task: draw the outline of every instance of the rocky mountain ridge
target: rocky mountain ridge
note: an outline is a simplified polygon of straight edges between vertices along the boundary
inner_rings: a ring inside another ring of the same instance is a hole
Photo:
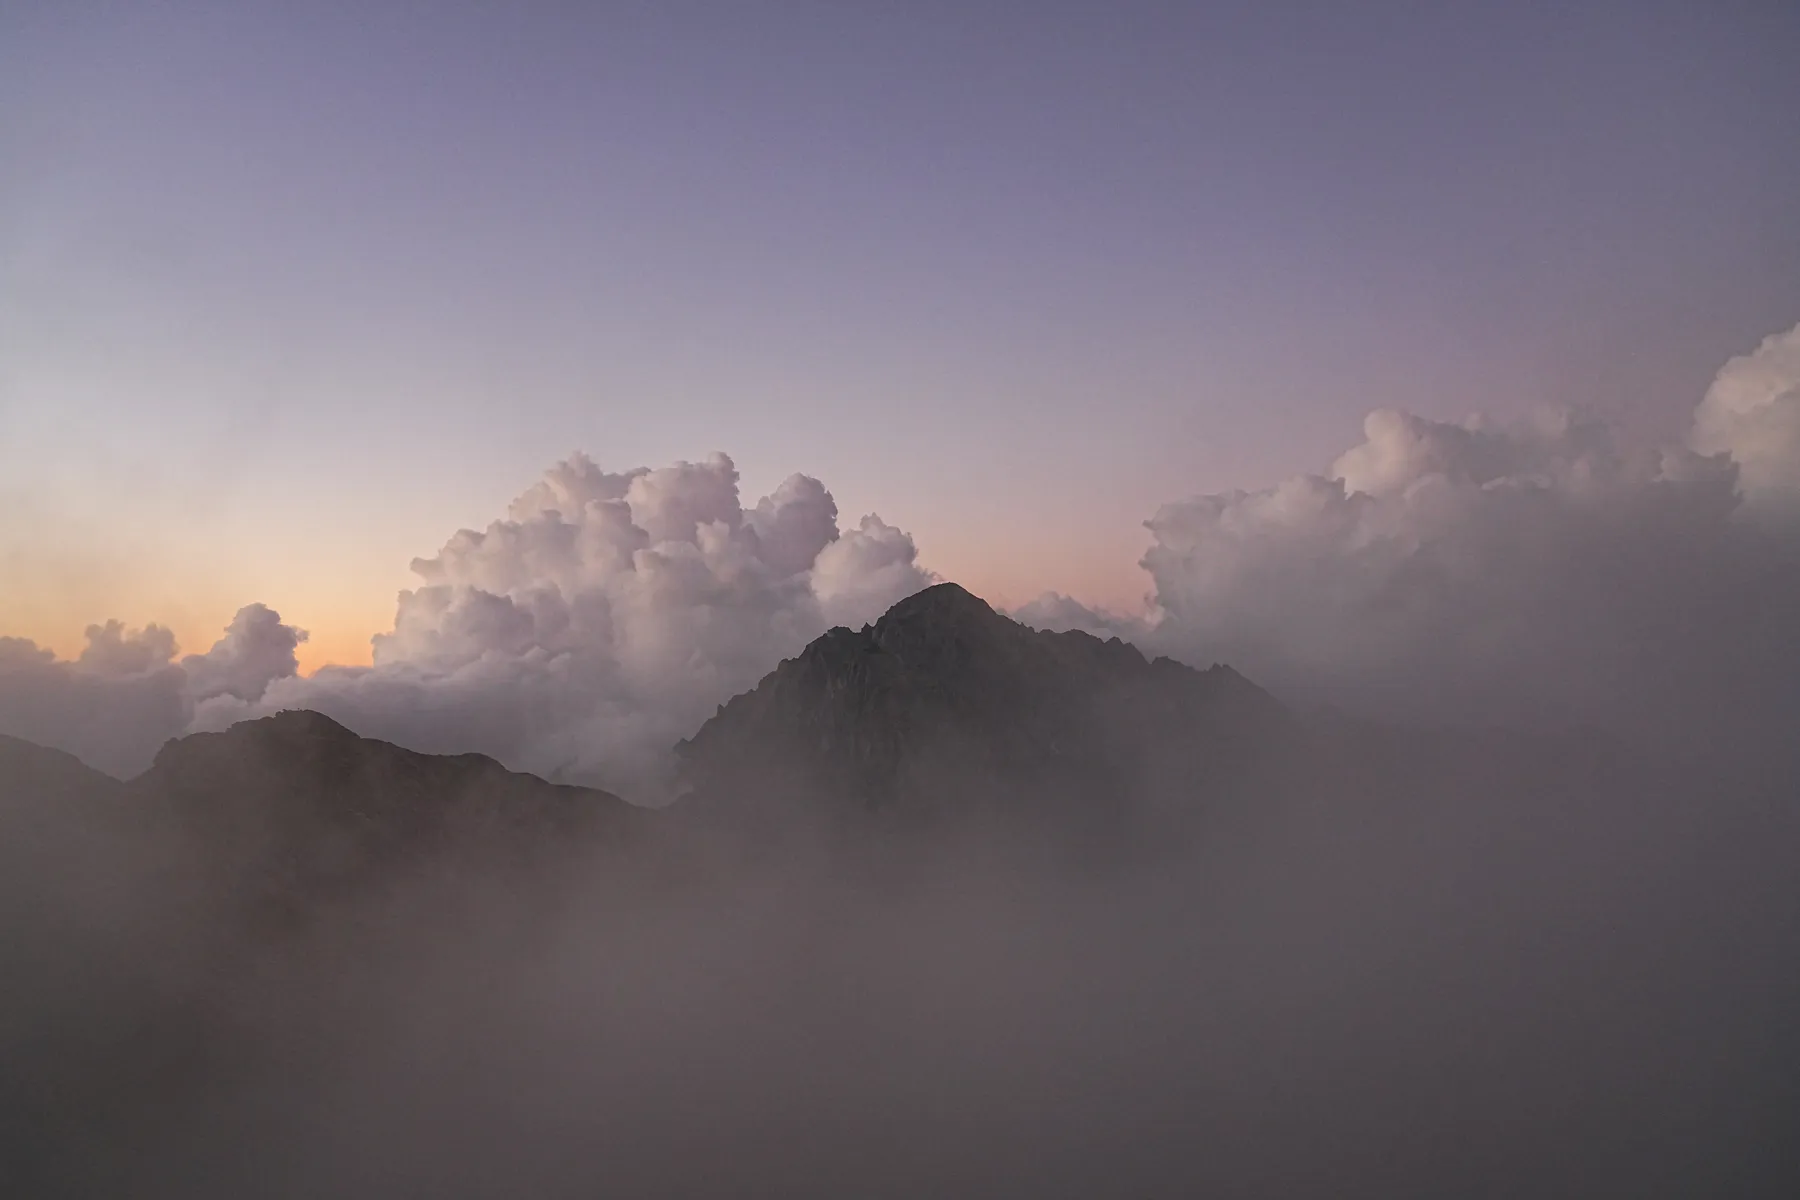
[[[964,806],[1085,804],[1112,807],[1178,786],[1201,790],[1241,771],[1295,729],[1282,705],[1226,665],[1198,671],[1165,658],[1150,659],[1122,640],[1033,630],[998,613],[956,584],[944,583],[917,593],[862,630],[834,628],[730,702],[676,750],[690,792],[720,800],[734,790],[850,808],[929,810]]]

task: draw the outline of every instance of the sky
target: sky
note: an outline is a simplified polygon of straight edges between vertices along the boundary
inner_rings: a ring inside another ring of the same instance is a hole
[[[1570,405],[1649,443],[1680,441],[1721,365],[1800,322],[1800,8],[1785,3],[1241,4],[84,4],[0,2],[0,631],[72,657],[95,622],[165,625],[184,651],[202,652],[253,601],[306,631],[299,667],[371,662],[371,636],[396,629],[396,596],[459,528],[484,529],[554,465],[582,451],[609,473],[731,455],[748,510],[796,471],[823,480],[847,529],[869,512],[912,536],[920,566],[1009,607],[1051,591],[1131,615],[1157,587],[1140,563],[1163,505],[1327,469],[1379,408],[1441,421]]]

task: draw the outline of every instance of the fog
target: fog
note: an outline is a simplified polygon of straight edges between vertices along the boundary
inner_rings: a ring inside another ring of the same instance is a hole
[[[204,848],[90,808],[9,803],[5,841],[4,1158],[10,1194],[191,1196],[800,1195],[1782,1195],[1800,1175],[1791,1133],[1800,1114],[1800,981],[1792,792],[1763,782],[1687,776],[1594,742],[1569,746],[1358,727],[1313,730],[1305,754],[1245,795],[1180,796],[1100,840],[1004,814],[925,824],[786,820],[753,827],[674,806],[632,844],[595,843],[528,875],[415,866],[280,932],[246,928],[205,884]]]

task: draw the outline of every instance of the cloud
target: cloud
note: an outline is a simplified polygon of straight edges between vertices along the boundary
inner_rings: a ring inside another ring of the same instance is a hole
[[[821,549],[812,571],[813,588],[828,626],[857,627],[875,620],[895,602],[936,581],[936,576],[917,568],[911,536],[871,515],[864,517],[858,527]]]
[[[1604,726],[1645,739],[1759,745],[1800,715],[1800,381],[1800,326],[1725,364],[1698,407],[1684,446],[1640,446],[1604,423],[1565,414],[1445,422],[1384,408],[1366,418],[1361,439],[1322,473],[1296,476],[1261,490],[1207,494],[1165,505],[1147,524],[1155,541],[1142,561],[1155,586],[1148,618],[1120,618],[1050,592],[1013,614],[1030,625],[1123,637],[1199,665],[1225,661],[1283,693],[1404,719]],[[821,481],[797,474],[749,506],[729,457],[610,473],[580,453],[550,469],[484,531],[462,530],[413,567],[420,585],[400,594],[392,629],[374,638],[373,666],[296,675],[294,649],[303,635],[260,604],[245,608],[213,649],[181,660],[166,629],[97,625],[78,660],[63,663],[27,641],[0,639],[0,731],[63,747],[117,773],[141,767],[164,737],[282,708],[317,707],[364,733],[429,751],[484,751],[516,767],[643,792],[652,787],[666,748],[830,625],[860,625],[933,580],[909,535],[872,515],[840,530],[836,503]]]
[[[26,639],[0,638],[0,732],[71,752],[98,768],[125,777],[145,768],[164,741],[183,732],[205,701],[230,696],[241,702],[259,699],[271,681],[296,673],[294,650],[307,634],[283,623],[275,612],[257,603],[240,610],[222,638],[205,654],[174,661],[178,647],[171,631],[155,625],[132,631],[116,620],[86,629],[87,646],[74,661],[64,661]]]
[[[1784,510],[1800,476],[1800,328],[1725,366],[1698,410],[1688,448],[1635,447],[1605,424],[1554,413],[1516,422],[1442,422],[1386,409],[1369,415],[1361,438],[1323,474],[1297,476],[1260,491],[1216,493],[1166,505],[1147,523],[1155,542],[1142,561],[1154,581],[1159,620],[1144,640],[1190,661],[1227,660],[1279,689],[1398,717],[1559,725],[1588,722],[1639,735],[1762,738],[1800,714],[1800,562]]]
[[[242,607],[219,641],[203,655],[190,656],[181,661],[188,678],[188,694],[198,702],[225,695],[248,701],[259,699],[271,682],[298,674],[296,650],[308,638],[307,632],[282,623],[279,613],[260,603]]]
[[[482,751],[522,769],[598,781],[642,795],[669,748],[715,710],[833,624],[860,625],[931,581],[909,536],[872,515],[840,532],[836,502],[819,480],[796,474],[748,509],[740,502],[737,471],[729,456],[610,474],[580,454],[554,466],[484,531],[461,530],[435,555],[411,564],[422,585],[400,594],[392,631],[376,636],[371,668],[324,668],[311,677],[283,679],[253,703],[222,699],[199,715],[207,727],[275,708],[316,707],[362,732],[428,751]]]
[[[1119,637],[1128,640],[1146,640],[1154,625],[1145,619],[1125,616],[1088,606],[1069,596],[1054,592],[1046,592],[1024,605],[1008,611],[1004,614],[1032,628],[1056,632],[1078,630],[1103,638]]]
[[[1695,414],[1691,443],[1700,453],[1726,453],[1739,465],[1742,493],[1753,508],[1785,510],[1787,516],[1800,506],[1800,325],[1784,333],[1766,338],[1754,352],[1732,359],[1721,369]]]

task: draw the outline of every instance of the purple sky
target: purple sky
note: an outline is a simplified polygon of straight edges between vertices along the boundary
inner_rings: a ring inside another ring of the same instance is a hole
[[[162,621],[199,649],[240,604],[261,599],[314,632],[313,659],[354,657],[389,620],[409,563],[462,525],[482,527],[549,464],[580,448],[611,469],[730,452],[752,500],[796,470],[822,477],[850,522],[871,509],[914,534],[927,564],[994,599],[1018,603],[1047,588],[1119,606],[1144,593],[1142,523],[1163,501],[1322,467],[1353,440],[1366,410],[1392,405],[1439,417],[1579,404],[1653,437],[1676,437],[1719,364],[1800,320],[1800,12],[1794,3],[1090,4],[85,5],[0,3],[0,629],[67,650],[91,620]]]

